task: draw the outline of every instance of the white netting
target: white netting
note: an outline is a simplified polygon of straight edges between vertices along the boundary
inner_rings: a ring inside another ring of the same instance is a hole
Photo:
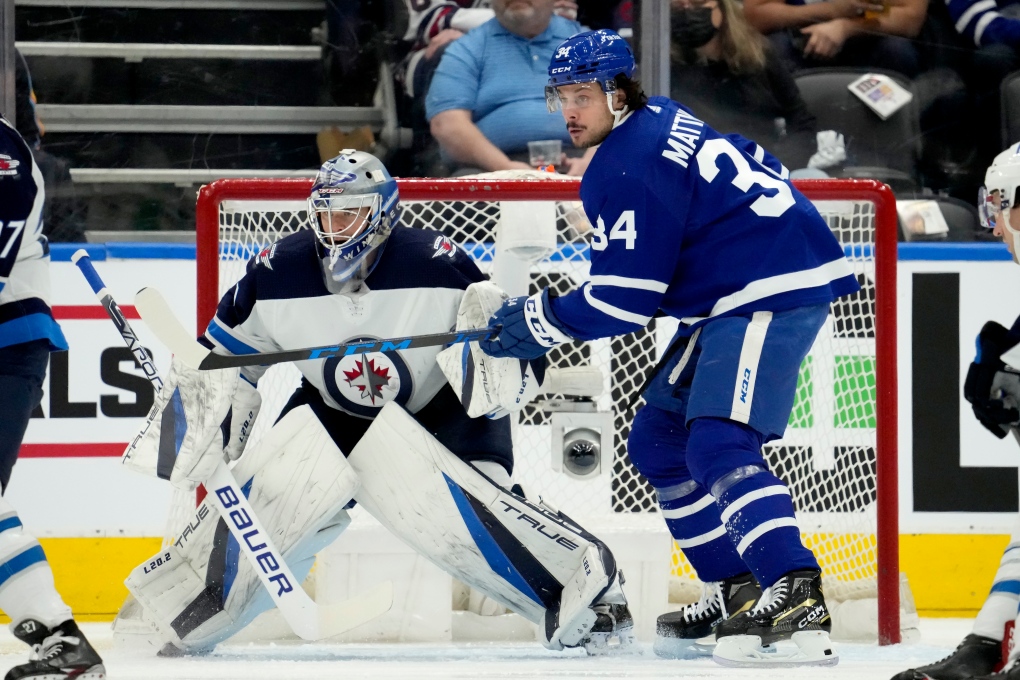
[[[876,576],[875,273],[874,269],[875,204],[863,201],[829,201],[815,203],[846,250],[864,290],[834,304],[828,321],[801,370],[796,403],[785,439],[767,446],[766,454],[772,469],[790,485],[805,539],[821,560],[831,589],[846,598],[873,591]],[[600,411],[613,412],[615,453],[611,472],[582,482],[552,471],[549,417],[541,408],[529,407],[520,414],[514,433],[517,479],[530,495],[538,493],[572,516],[588,517],[657,511],[653,490],[630,463],[624,448],[634,410],[627,408],[671,337],[676,322],[660,319],[639,333],[618,338],[560,346],[550,353],[552,366],[593,366],[602,373],[607,391],[594,401]],[[219,296],[241,276],[247,259],[274,241],[305,226],[304,201],[225,201],[219,205]],[[492,271],[500,201],[486,200],[402,201],[404,226],[439,230],[468,251],[483,271]],[[557,202],[557,251],[531,268],[531,291],[550,285],[562,294],[580,285],[588,276],[587,224],[574,201]],[[273,367],[259,385],[265,404],[252,436],[254,441],[267,429],[299,380],[298,370],[287,364]],[[674,550],[673,565],[676,576],[693,577],[680,551]]]

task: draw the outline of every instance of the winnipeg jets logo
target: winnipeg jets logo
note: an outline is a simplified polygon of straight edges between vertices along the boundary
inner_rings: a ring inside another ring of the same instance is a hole
[[[556,58],[564,58],[568,57],[570,53],[570,49],[566,47],[562,47],[557,50]]]
[[[394,401],[404,406],[412,395],[414,385],[411,372],[400,351],[389,351],[330,358],[323,362],[322,373],[324,390],[340,409],[357,416],[373,418],[387,402]],[[374,337],[359,336],[340,340],[343,344],[378,339]]]
[[[431,257],[434,259],[444,255],[453,258],[456,252],[456,246],[451,239],[445,236],[440,236],[435,239],[433,247],[435,251]]]
[[[5,154],[0,154],[0,176],[12,176],[18,174],[17,168],[20,166],[21,162]]]
[[[356,369],[343,371],[347,385],[359,391],[362,399],[368,399],[374,406],[377,400],[383,400],[382,389],[390,383],[390,372],[388,368],[377,366],[375,360],[368,358],[355,361]]]
[[[264,249],[257,255],[256,260],[258,264],[261,264],[272,271],[271,259],[275,253],[276,248],[276,244],[273,245]]]

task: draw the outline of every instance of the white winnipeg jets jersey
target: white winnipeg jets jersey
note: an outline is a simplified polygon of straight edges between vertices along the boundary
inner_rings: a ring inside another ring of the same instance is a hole
[[[204,339],[222,353],[243,354],[352,342],[363,339],[382,339],[447,332],[455,327],[458,307],[465,287],[484,278],[472,260],[447,238],[434,231],[397,227],[392,231],[378,263],[366,281],[368,292],[355,297],[330,293],[325,286],[313,231],[303,230],[279,241],[248,261],[245,275],[222,298]],[[442,346],[294,362],[307,381],[319,391],[327,405],[358,417],[373,418],[386,402],[396,401],[414,414],[428,403],[447,382],[435,360]],[[243,370],[245,377],[255,383],[266,369],[255,367]]]

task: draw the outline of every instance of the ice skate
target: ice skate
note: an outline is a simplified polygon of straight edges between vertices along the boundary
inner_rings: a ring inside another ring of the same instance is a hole
[[[999,672],[980,675],[966,676],[966,680],[1020,680],[1020,660],[1014,660],[1014,662]],[[955,676],[931,676],[932,680],[941,680],[942,677],[957,677]],[[971,638],[977,636],[967,636]],[[929,676],[919,676],[923,678]],[[996,644],[1002,644],[997,642]]]
[[[588,655],[595,656],[619,653],[625,650],[635,642],[633,618],[626,604],[598,604],[593,607],[597,615],[597,619],[583,644]]]
[[[698,602],[686,606],[680,610],[659,616],[656,623],[656,637],[652,650],[660,657],[680,659],[711,655],[715,646],[714,629],[724,620],[749,610],[761,595],[761,589],[749,572],[720,581],[704,584],[701,596]]]
[[[891,680],[967,680],[979,676],[987,676],[1001,661],[1001,642],[987,637],[971,634],[966,636],[953,653],[941,660],[915,669],[909,669],[894,676]],[[996,675],[990,677],[1005,678],[1010,676]],[[1020,672],[1015,676],[1020,678]]]
[[[831,644],[828,634],[831,629],[831,620],[821,588],[821,573],[815,569],[789,572],[764,591],[757,603],[748,611],[725,620],[716,628],[717,643],[712,658],[721,665],[750,667],[764,665],[787,667],[806,665],[836,665],[839,658]],[[792,640],[793,646],[776,644]]]
[[[101,680],[106,678],[106,672],[101,659],[81,632],[74,621],[70,620],[53,629],[49,629],[38,621],[28,619],[19,623],[14,630],[15,636],[34,648],[28,663],[13,667],[5,676],[5,680],[62,680],[66,679],[83,680]]]

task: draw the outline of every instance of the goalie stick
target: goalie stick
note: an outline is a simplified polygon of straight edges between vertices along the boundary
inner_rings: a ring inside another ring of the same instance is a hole
[[[299,349],[241,355],[225,355],[216,353],[196,341],[178,320],[161,294],[155,288],[143,288],[136,294],[135,305],[144,321],[162,343],[188,367],[199,370],[210,370],[258,365],[265,366],[286,362],[323,359],[339,356],[447,345],[489,339],[499,334],[500,327],[475,329],[344,344],[328,345]]]
[[[328,605],[319,605],[312,600],[297,581],[224,462],[221,461],[205,485],[215,500],[215,505],[242,552],[246,554],[259,578],[295,634],[305,640],[317,640],[334,636],[374,619],[388,611],[392,604],[392,582],[388,581],[361,595],[344,602]],[[72,254],[72,261],[81,271],[118,329],[137,362],[158,392],[163,384],[155,367],[151,355],[141,344],[83,248]],[[279,568],[267,572],[262,565],[275,562]],[[252,544],[259,547],[258,556],[252,548]]]

